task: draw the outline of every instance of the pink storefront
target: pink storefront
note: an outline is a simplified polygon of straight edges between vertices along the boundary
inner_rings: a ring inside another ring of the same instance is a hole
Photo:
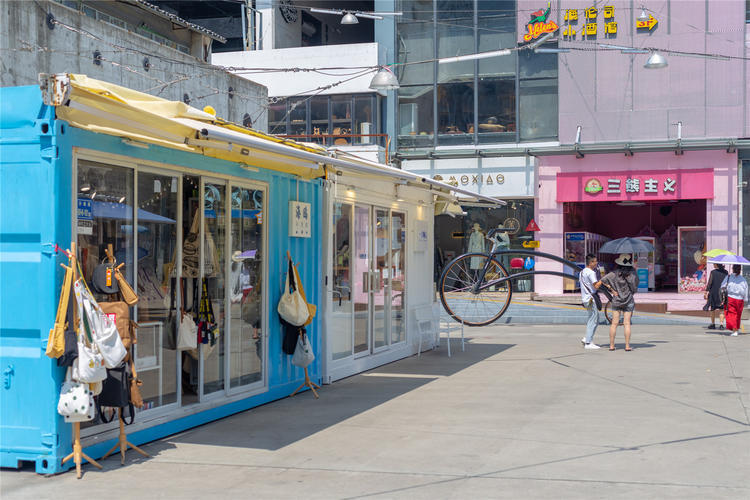
[[[563,256],[574,262],[583,262],[586,252],[595,252],[605,240],[627,236],[644,238],[653,243],[656,249],[653,254],[639,256],[639,272],[642,278],[642,291],[702,292],[709,269],[701,255],[706,249],[719,248],[738,251],[738,158],[735,152],[729,153],[725,150],[703,150],[677,154],[673,151],[628,154],[618,153],[587,154],[582,158],[572,155],[539,156],[536,213],[536,219],[541,229],[536,235],[540,241],[540,251]],[[557,277],[540,275],[536,277],[535,290],[540,294],[553,295],[575,290],[575,283]],[[538,269],[560,270],[560,265],[542,261],[537,264]],[[614,257],[601,254],[600,259],[609,270]]]

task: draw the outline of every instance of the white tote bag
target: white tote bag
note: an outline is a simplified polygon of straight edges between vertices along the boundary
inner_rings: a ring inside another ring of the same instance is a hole
[[[178,326],[177,343],[177,350],[189,350],[197,348],[197,326],[191,315],[191,314],[183,312],[181,314],[181,321]]]
[[[115,368],[119,366],[127,355],[127,351],[123,344],[115,324],[110,317],[103,312],[93,297],[79,280],[76,284],[76,298],[80,300],[83,311],[80,311],[81,307],[79,305],[79,314],[85,314],[89,323],[94,342],[97,346],[107,368]]]
[[[77,422],[83,422],[93,420],[95,413],[94,396],[87,383],[73,381],[71,378],[71,369],[69,368],[66,374],[66,378],[62,385],[57,409],[58,413],[63,416],[66,423]]]
[[[277,310],[281,317],[289,323],[295,326],[302,326],[306,322],[310,315],[310,313],[306,302],[300,293],[298,284],[296,282],[291,260],[289,260],[289,268],[286,276],[284,292],[279,302]],[[293,289],[290,293],[290,276]]]
[[[84,312],[83,302],[85,301],[82,290],[86,291],[80,279],[74,285],[74,291],[78,308],[78,318],[79,322],[77,344],[78,356],[73,364],[72,371],[72,377],[74,381],[89,383],[94,383],[102,381],[107,377],[103,358],[98,347],[94,341],[93,332],[93,328],[89,321],[89,317]]]
[[[298,338],[297,344],[291,361],[293,365],[304,368],[314,361],[315,357],[311,347],[307,339],[307,334],[301,333]]]

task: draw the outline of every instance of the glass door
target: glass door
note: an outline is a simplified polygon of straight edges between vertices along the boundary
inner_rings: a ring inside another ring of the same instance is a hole
[[[373,352],[388,346],[389,315],[390,305],[390,219],[388,209],[374,208],[373,213],[374,217],[373,228],[375,235],[371,274],[371,300],[373,339]]]
[[[404,318],[405,308],[406,268],[406,213],[392,211],[391,216],[391,231],[390,270],[389,274],[390,288],[391,345],[405,340],[405,325]]]
[[[353,226],[352,221],[353,205],[346,203],[334,203],[332,223],[333,227],[332,242],[333,256],[332,271],[333,279],[331,284],[332,304],[331,312],[332,354],[333,360],[349,357],[353,354],[354,332],[353,326],[354,306],[352,287],[352,254],[353,250],[351,234]]]
[[[229,336],[227,345],[229,354],[228,373],[230,388],[245,386],[263,381],[264,356],[263,305],[263,210],[264,194],[262,190],[238,186],[231,186],[231,242],[229,279],[227,285],[229,293]]]
[[[355,241],[353,265],[353,281],[354,323],[354,356],[369,354],[371,333],[370,323],[371,255],[372,235],[371,206],[355,206],[354,227]]]
[[[215,327],[212,332],[202,335],[202,342],[199,347],[203,379],[202,394],[206,395],[225,390],[225,363],[226,325],[225,304],[226,228],[226,187],[223,181],[216,182],[205,179],[203,193],[203,215],[204,223],[203,252],[205,257],[202,261],[203,279],[198,290],[202,299],[207,294],[209,308]]]

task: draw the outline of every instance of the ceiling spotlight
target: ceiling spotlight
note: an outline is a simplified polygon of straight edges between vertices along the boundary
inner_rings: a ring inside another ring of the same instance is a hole
[[[394,90],[400,87],[397,77],[387,66],[382,66],[370,82],[369,88],[375,90]]]
[[[94,200],[95,197],[97,193],[96,190],[94,190],[91,195],[90,199],[93,200]]]
[[[126,196],[121,196],[118,201],[118,203],[122,203],[121,204],[125,202],[126,198]]]
[[[644,68],[649,69],[655,69],[667,67],[668,65],[666,58],[657,52],[653,52],[644,65]]]
[[[641,22],[645,22],[649,21],[649,16],[646,11],[644,7],[642,5],[641,9],[642,9],[640,14],[636,19]]]
[[[340,23],[344,25],[348,25],[357,24],[359,23],[357,16],[349,12],[347,12],[342,18]]]
[[[405,201],[403,197],[400,193],[399,189],[399,185],[396,185],[395,188],[395,199],[397,202],[401,202]]]
[[[91,185],[87,183],[84,183],[79,189],[79,191],[85,193],[90,191],[91,189]]]

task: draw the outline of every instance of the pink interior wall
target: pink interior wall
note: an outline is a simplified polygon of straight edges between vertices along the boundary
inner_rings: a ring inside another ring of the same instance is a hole
[[[535,209],[535,217],[541,229],[537,234],[541,252],[563,256],[563,235],[565,230],[563,204],[556,201],[557,172],[635,171],[652,169],[669,170],[685,170],[701,168],[714,168],[714,199],[706,201],[706,222],[709,248],[723,248],[738,252],[738,204],[737,175],[738,163],[737,154],[719,150],[715,151],[692,151],[676,156],[674,152],[652,153],[637,153],[630,158],[622,154],[589,154],[580,160],[573,155],[548,156],[540,157],[538,167],[537,203]],[[563,288],[563,279],[551,276],[536,276],[535,291],[541,294],[560,294]],[[541,259],[536,269],[560,271],[563,266]]]

